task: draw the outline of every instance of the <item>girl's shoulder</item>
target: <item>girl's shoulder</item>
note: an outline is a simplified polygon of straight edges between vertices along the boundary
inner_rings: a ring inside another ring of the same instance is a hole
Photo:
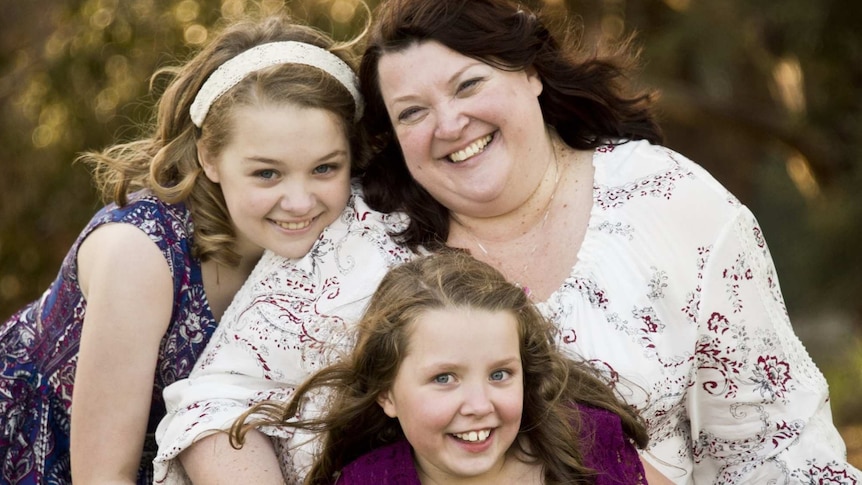
[[[576,407],[578,412],[577,416],[580,423],[572,423],[578,426],[580,437],[599,446],[605,446],[626,441],[622,425],[622,420],[617,414],[608,410],[586,404],[578,403],[573,407]]]
[[[164,201],[148,191],[140,191],[130,195],[128,203],[123,206],[119,206],[113,203],[105,206],[93,219],[102,219],[106,222],[121,222],[133,224],[146,230],[154,225],[162,226],[167,230],[173,232],[191,232],[190,213],[183,203],[172,204]]]
[[[580,420],[579,435],[581,440],[584,460],[585,464],[599,473],[597,479],[596,484],[615,484],[619,483],[640,484],[644,475],[644,470],[634,443],[625,435],[620,417],[615,413],[608,410],[578,403],[576,406]]]
[[[375,449],[361,456],[346,466],[339,475],[334,485],[420,485],[419,477],[414,464],[411,446],[405,439],[397,442]]]
[[[578,411],[580,419],[591,427],[601,427],[614,425],[614,423],[621,423],[620,417],[615,413],[611,411],[584,403],[576,403],[574,406]]]
[[[80,242],[84,239],[93,231],[106,224],[113,223],[125,223],[136,227],[142,231],[163,250],[174,245],[190,246],[188,240],[192,238],[194,230],[190,213],[184,204],[180,203],[175,204],[167,203],[148,191],[143,190],[129,195],[128,202],[122,206],[112,203],[105,206],[93,216],[79,237]]]

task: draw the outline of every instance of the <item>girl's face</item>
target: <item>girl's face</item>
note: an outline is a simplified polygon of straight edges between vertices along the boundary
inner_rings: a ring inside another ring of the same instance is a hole
[[[220,185],[236,233],[241,254],[252,254],[266,248],[285,258],[300,258],[309,251],[324,229],[339,217],[347,203],[350,192],[350,167],[351,157],[347,135],[337,116],[327,110],[284,104],[275,106],[245,106],[236,108],[232,116],[232,137],[217,160],[209,160],[201,150],[203,167],[208,178]]]
[[[506,472],[507,454],[519,431],[523,404],[523,381],[517,320],[510,312],[494,312],[465,308],[445,308],[425,311],[411,324],[406,354],[400,365],[392,389],[382,394],[378,400],[384,411],[389,417],[397,417],[407,438],[414,449],[420,474],[442,483],[453,483],[465,478],[479,478],[493,480]]]
[[[547,156],[547,133],[537,97],[542,92],[542,83],[533,69],[510,71],[502,70],[454,51],[435,41],[422,41],[400,51],[384,54],[378,64],[380,91],[408,168],[413,178],[437,200],[455,213],[475,217],[486,217],[504,214],[520,206],[532,193],[543,175]]]

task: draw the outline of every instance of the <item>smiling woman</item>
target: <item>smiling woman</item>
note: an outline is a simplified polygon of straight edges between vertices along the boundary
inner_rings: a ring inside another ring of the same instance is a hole
[[[535,211],[544,207],[554,180],[553,172],[560,167],[519,164],[519,160],[540,159],[553,161],[552,147],[542,147],[543,153],[527,142],[545,136],[542,112],[535,100],[542,93],[542,84],[535,70],[500,70],[484,62],[463,56],[439,43],[428,43],[383,56],[378,67],[378,76],[388,81],[381,85],[381,93],[407,165],[416,182],[427,190],[435,200],[454,211],[465,226],[471,226],[471,218],[512,211],[517,208]],[[550,182],[537,191],[535,187],[547,176]]]
[[[610,46],[591,46],[559,28],[542,12],[532,12],[522,3],[506,0],[387,0],[377,9],[359,72],[367,102],[366,126],[376,147],[363,181],[366,201],[377,210],[407,212],[411,224],[399,236],[411,247],[463,249],[491,265],[529,292],[543,313],[554,322],[562,350],[584,358],[620,381],[616,388],[646,419],[651,440],[646,458],[675,482],[748,483],[862,480],[862,473],[846,462],[844,443],[831,421],[829,387],[793,331],[762,229],[751,211],[695,162],[664,146],[654,112],[654,94],[637,90],[629,69],[637,60],[626,41]]]

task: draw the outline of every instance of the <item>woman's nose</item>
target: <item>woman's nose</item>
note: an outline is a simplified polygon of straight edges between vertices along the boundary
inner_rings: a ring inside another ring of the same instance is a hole
[[[460,137],[469,120],[467,114],[466,116],[458,106],[451,102],[445,103],[437,108],[437,120],[435,132],[436,137],[442,139],[453,140]]]

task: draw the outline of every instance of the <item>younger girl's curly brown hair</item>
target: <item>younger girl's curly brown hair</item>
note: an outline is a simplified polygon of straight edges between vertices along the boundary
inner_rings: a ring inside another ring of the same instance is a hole
[[[288,403],[269,402],[256,405],[237,420],[231,430],[231,440],[235,447],[242,444],[246,432],[258,426],[289,426],[323,433],[323,448],[306,479],[305,484],[331,484],[339,470],[365,453],[405,438],[398,421],[385,415],[377,398],[392,387],[408,346],[411,325],[422,313],[433,309],[462,308],[511,313],[518,321],[523,376],[524,402],[519,436],[513,445],[522,457],[542,463],[546,484],[591,483],[592,471],[583,464],[581,441],[577,403],[608,410],[620,416],[626,435],[643,449],[648,441],[645,425],[635,411],[621,400],[590,365],[564,357],[555,347],[553,326],[537,310],[522,289],[510,283],[495,269],[461,251],[447,251],[420,258],[392,269],[383,279],[358,326],[357,343],[349,357],[316,373],[300,386]],[[321,389],[331,393],[327,411],[320,419],[297,420],[306,396]]]

